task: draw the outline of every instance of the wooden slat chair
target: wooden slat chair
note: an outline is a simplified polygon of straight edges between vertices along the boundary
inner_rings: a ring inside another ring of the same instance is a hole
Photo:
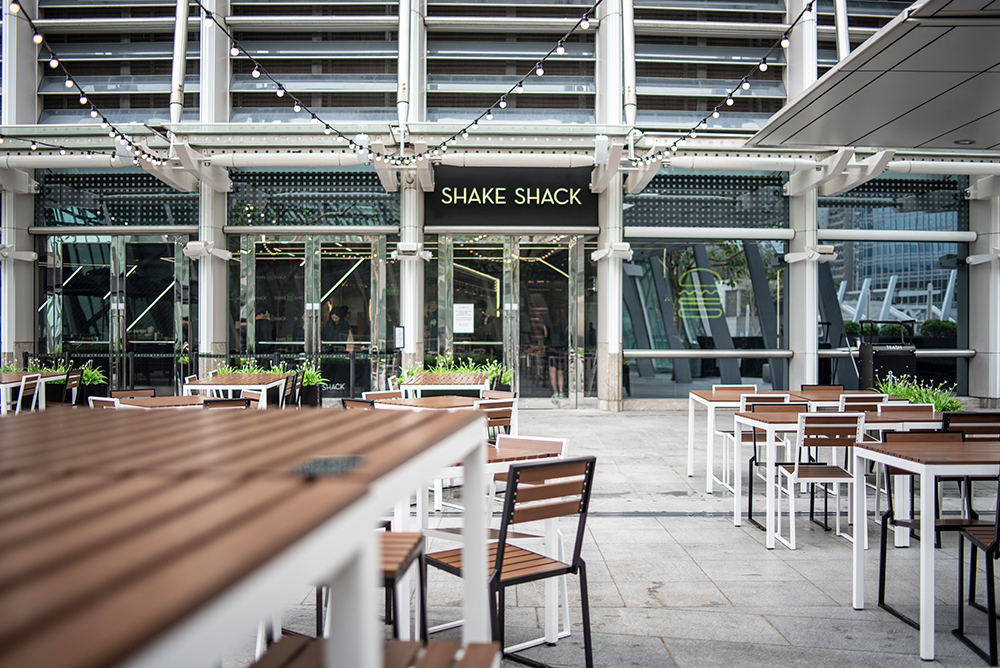
[[[249,409],[251,406],[251,399],[248,397],[234,398],[226,398],[208,397],[203,400],[203,408],[212,410],[219,409]]]
[[[877,411],[879,406],[885,403],[889,396],[885,394],[841,394],[838,412],[873,412]]]
[[[943,427],[945,431],[962,431],[967,441],[973,441],[978,439],[987,440],[1000,440],[1000,412],[995,411],[977,412],[958,411],[960,412],[946,412],[944,416]]]
[[[77,368],[67,372],[62,398],[59,405],[64,406],[75,406],[78,392],[82,384],[83,369]],[[48,405],[45,407],[48,409]]]
[[[485,390],[482,394],[482,399],[516,399],[516,393],[512,392],[489,390]]]
[[[842,392],[844,391],[844,385],[815,384],[802,384],[800,389],[803,391],[819,391]]]
[[[474,403],[473,409],[485,412],[487,418],[486,435],[488,444],[493,445],[500,434],[510,434],[513,413],[516,408],[516,399],[484,399]]]
[[[840,484],[846,483],[849,491],[853,483],[853,475],[843,467],[819,462],[802,463],[803,451],[809,448],[851,448],[864,437],[864,413],[800,413],[798,422],[795,459],[791,462],[778,465],[779,484],[776,537],[792,550],[796,548],[795,500],[796,493],[795,486],[801,483],[812,485],[820,484],[833,485],[837,503],[836,534],[852,539],[840,530]],[[781,498],[783,494],[789,499],[789,540],[781,536]],[[824,502],[828,500],[828,492],[824,487]],[[783,478],[786,486],[780,485]],[[861,516],[867,516],[865,510]]]
[[[593,456],[548,462],[512,464],[508,474],[508,486],[498,539],[488,547],[492,567],[489,584],[491,594],[493,637],[503,648],[505,599],[506,587],[569,574],[578,575],[580,583],[585,662],[587,668],[593,668],[589,604],[585,563],[581,555],[596,460]],[[571,559],[566,563],[506,542],[512,526],[573,515],[578,515]],[[428,564],[458,576],[462,575],[462,549],[455,549],[427,555]],[[511,653],[508,658],[530,665],[547,666],[542,663]]]
[[[342,404],[344,409],[374,410],[374,401],[372,400],[348,398],[342,398]]]
[[[362,398],[366,400],[370,400],[402,398],[404,394],[402,390],[389,390],[387,391],[370,391],[362,393]]]
[[[767,446],[764,442],[767,431],[756,429],[751,432],[744,432],[743,445],[749,441],[752,445],[751,455],[748,461],[748,521],[762,531],[766,528],[753,518],[754,482],[755,478],[765,479],[760,470],[768,465],[761,452]],[[776,412],[782,412],[790,410],[808,411],[808,402],[791,402],[786,400],[778,403],[765,401],[761,403],[749,402],[745,404],[745,411],[757,413]],[[790,448],[788,439],[781,439],[785,451],[786,459]],[[735,474],[742,475],[742,471]]]
[[[712,392],[718,390],[733,391],[737,390],[748,394],[757,393],[758,389],[756,384],[712,384]]]
[[[98,408],[99,409],[119,409],[119,398],[108,398],[92,396],[88,398],[89,407],[92,409]]]
[[[915,420],[932,419],[935,411],[935,404],[891,404],[887,402],[878,405],[877,411],[880,415],[885,411],[890,411],[894,414],[905,414]],[[875,493],[875,515],[881,515],[881,498],[885,490],[884,479],[885,475],[884,466],[878,464],[876,468]],[[886,435],[893,432],[882,432],[879,436],[879,440],[886,440]],[[869,424],[868,429],[871,430],[874,425]],[[936,429],[930,433],[939,433]],[[918,431],[913,433],[922,433]]]
[[[302,401],[302,392],[305,369],[304,367],[300,367],[296,372],[295,377],[295,402],[298,407],[301,407]]]
[[[461,642],[445,640],[432,641],[425,644],[420,642],[392,640],[386,645],[383,657],[383,668],[491,668],[499,651],[498,643],[471,643],[462,651]],[[283,635],[252,668],[324,668],[324,639],[297,635]]]
[[[723,438],[723,458],[722,479],[715,478],[724,485],[731,486],[730,474],[731,460],[731,449],[735,444],[735,428],[730,429],[716,429],[715,436]],[[741,395],[739,412],[745,412],[749,410],[748,405],[775,403],[788,403],[790,399],[790,394],[762,394],[751,393]],[[743,444],[750,444],[754,442],[754,437],[751,432],[743,431]],[[714,471],[714,466],[709,469]]]
[[[249,401],[249,405],[248,408],[253,409],[262,410],[266,409],[266,404],[261,402],[261,393],[258,391],[247,390],[241,390],[240,397]]]
[[[893,527],[912,531],[920,526],[919,518],[914,517],[913,486],[914,477],[912,473],[891,467],[885,467],[887,508],[881,517],[879,578],[878,591],[878,605],[904,622],[915,628],[919,628],[919,623],[885,602],[885,598],[888,545],[888,528]],[[887,432],[884,436],[887,443],[951,442],[957,445],[963,443],[964,435],[960,432],[929,431]],[[892,476],[908,476],[911,488],[909,518],[901,518],[896,516],[892,491]],[[968,526],[994,525],[992,522],[985,522],[975,517],[952,519],[940,519],[938,504],[935,504],[935,515],[936,541],[942,531],[959,531]]]
[[[1000,555],[1000,476],[998,479],[994,521],[988,525],[962,527],[959,532],[958,575],[958,627],[952,631],[956,637],[992,666],[998,666],[997,608],[995,586],[995,570],[994,563]],[[988,650],[984,650],[973,642],[965,633],[965,599],[963,594],[964,574],[964,549],[966,540],[970,543],[969,576],[968,604],[987,613]],[[976,602],[977,550],[983,550],[985,561],[987,600],[986,608]]]
[[[198,379],[198,374],[192,374],[184,377],[183,383],[184,385],[196,382]],[[198,395],[202,394],[202,391],[198,389],[192,389],[190,394]],[[212,396],[211,393],[206,393],[206,396]],[[212,375],[210,371],[209,376]]]
[[[281,401],[281,407],[284,408],[288,407],[293,403],[296,377],[296,372],[290,372],[285,377],[283,385],[283,391]]]
[[[110,396],[114,398],[127,398],[150,397],[155,397],[155,389],[151,388],[146,389],[123,389],[110,391]]]
[[[35,373],[33,374],[26,374],[21,378],[18,397],[13,403],[14,413],[19,414],[23,410],[27,412],[33,412],[36,410],[39,390],[41,374]]]

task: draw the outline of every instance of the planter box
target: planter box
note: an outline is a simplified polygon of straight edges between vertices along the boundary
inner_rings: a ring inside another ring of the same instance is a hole
[[[89,405],[88,399],[90,396],[101,397],[108,397],[108,386],[105,382],[104,384],[85,385],[81,385],[77,393],[77,405],[85,406]]]
[[[301,387],[302,399],[301,403],[304,406],[320,407],[321,385],[311,385]]]

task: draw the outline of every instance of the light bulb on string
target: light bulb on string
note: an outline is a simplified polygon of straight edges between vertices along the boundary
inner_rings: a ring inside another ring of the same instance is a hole
[[[559,40],[555,50],[555,53],[560,56],[565,54],[565,47],[563,41],[564,40]]]
[[[276,92],[277,97],[281,98],[285,95],[285,91],[283,87],[279,87]]]
[[[86,95],[82,94],[79,98],[79,104],[84,105],[88,104],[88,99]]]
[[[727,106],[731,106],[734,104],[734,100],[731,95],[727,97],[725,103]]]
[[[338,132],[337,141],[341,142],[345,141],[345,137],[340,133],[339,134]]]
[[[768,65],[766,57],[762,58],[761,62],[760,62],[758,67],[761,72],[766,72],[768,68]]]
[[[783,49],[787,49],[790,45],[790,40],[787,33],[784,33],[780,40],[780,45]]]
[[[65,87],[68,88],[72,88],[74,84],[73,80],[71,78],[67,77],[64,82]]]
[[[802,13],[802,19],[805,21],[812,19],[812,2],[810,2],[805,8]]]
[[[9,9],[12,14],[17,14],[20,10],[21,8],[19,2],[14,1],[9,4]]]
[[[59,65],[59,59],[54,56],[49,60],[48,64],[51,69],[56,69]]]
[[[299,102],[296,100],[293,105],[292,110],[297,113],[301,111],[302,108]]]
[[[671,152],[675,152],[679,149],[678,148],[676,144],[672,144],[669,149]]]
[[[328,125],[327,124],[324,128],[324,134],[329,135],[332,133],[332,128]]]
[[[535,70],[536,75],[540,77],[544,75],[544,69],[541,62],[537,62]]]
[[[456,136],[452,136],[449,141],[450,141],[453,146],[456,142],[457,144],[457,138]]]
[[[492,110],[493,109],[488,110],[485,116],[486,120],[489,121],[493,119],[493,115]]]
[[[580,26],[582,30],[588,30],[590,26],[589,14],[585,13],[581,19]]]
[[[499,102],[499,107],[502,108],[506,108],[507,106],[507,102],[505,96],[502,96]]]
[[[90,112],[90,116],[95,119],[98,115],[96,108],[92,107]]]
[[[474,120],[470,127],[474,130],[478,129],[478,118],[475,122]]]
[[[464,139],[467,139],[469,135],[467,128],[466,130],[463,130],[461,134]]]
[[[712,117],[716,119],[720,117],[720,113],[718,107],[715,107],[712,113]]]
[[[697,133],[695,130],[691,130],[688,136],[693,139],[697,137]]]
[[[231,47],[230,52],[231,56],[235,57],[239,56],[240,51],[238,46],[234,43]]]
[[[106,118],[102,117],[101,123],[101,127],[102,129],[106,129],[108,128],[109,124]]]
[[[37,45],[41,44],[43,40],[43,36],[39,33],[35,33],[32,38],[33,43]]]
[[[261,74],[259,69],[256,65],[251,73],[252,78],[256,79],[260,77]]]
[[[518,94],[523,93],[523,83],[519,81],[516,85],[514,91]]]
[[[35,151],[36,151],[38,147],[37,143],[33,141],[30,145],[30,150]]]
[[[741,88],[744,90],[749,90],[751,86],[749,80],[745,79],[741,82]]]
[[[66,150],[64,147],[60,147],[59,152],[60,155],[66,155]]]

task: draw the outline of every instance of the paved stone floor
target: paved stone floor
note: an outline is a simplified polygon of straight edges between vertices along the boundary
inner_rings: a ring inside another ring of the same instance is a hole
[[[521,410],[520,433],[527,435],[568,437],[571,455],[595,455],[599,461],[582,557],[588,563],[595,665],[603,667],[828,666],[920,666],[918,632],[875,606],[878,562],[878,523],[869,516],[871,547],[866,556],[866,609],[858,612],[851,607],[851,544],[799,518],[797,551],[764,548],[764,534],[751,526],[732,526],[732,497],[727,491],[710,495],[704,492],[705,455],[702,447],[696,448],[695,477],[686,476],[687,411],[609,413],[593,410]],[[947,666],[980,666],[984,663],[951,635],[956,613],[957,540],[948,536],[937,554],[937,663]],[[916,542],[910,549],[890,549],[890,583],[887,597],[912,615],[917,613],[919,556]],[[507,642],[538,636],[543,608],[541,586],[523,586],[507,600]],[[540,646],[525,654],[558,666],[583,666],[578,583],[569,579],[573,635],[554,646]],[[458,579],[431,569],[429,613],[432,625],[459,617],[461,594]],[[312,593],[302,592],[301,604],[287,609],[285,625],[307,632],[313,627]],[[972,610],[970,622],[984,633],[978,640],[985,644],[984,615]],[[696,443],[704,443],[704,413],[698,413]],[[227,668],[246,664],[246,652],[226,662]],[[982,498],[976,504],[990,510],[992,498]]]

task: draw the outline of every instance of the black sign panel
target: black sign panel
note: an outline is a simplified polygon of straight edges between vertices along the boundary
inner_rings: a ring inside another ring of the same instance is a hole
[[[597,207],[598,197],[589,190],[591,168],[477,168],[437,166],[435,170],[435,190],[425,194],[425,226],[483,226],[596,227],[598,223]]]

